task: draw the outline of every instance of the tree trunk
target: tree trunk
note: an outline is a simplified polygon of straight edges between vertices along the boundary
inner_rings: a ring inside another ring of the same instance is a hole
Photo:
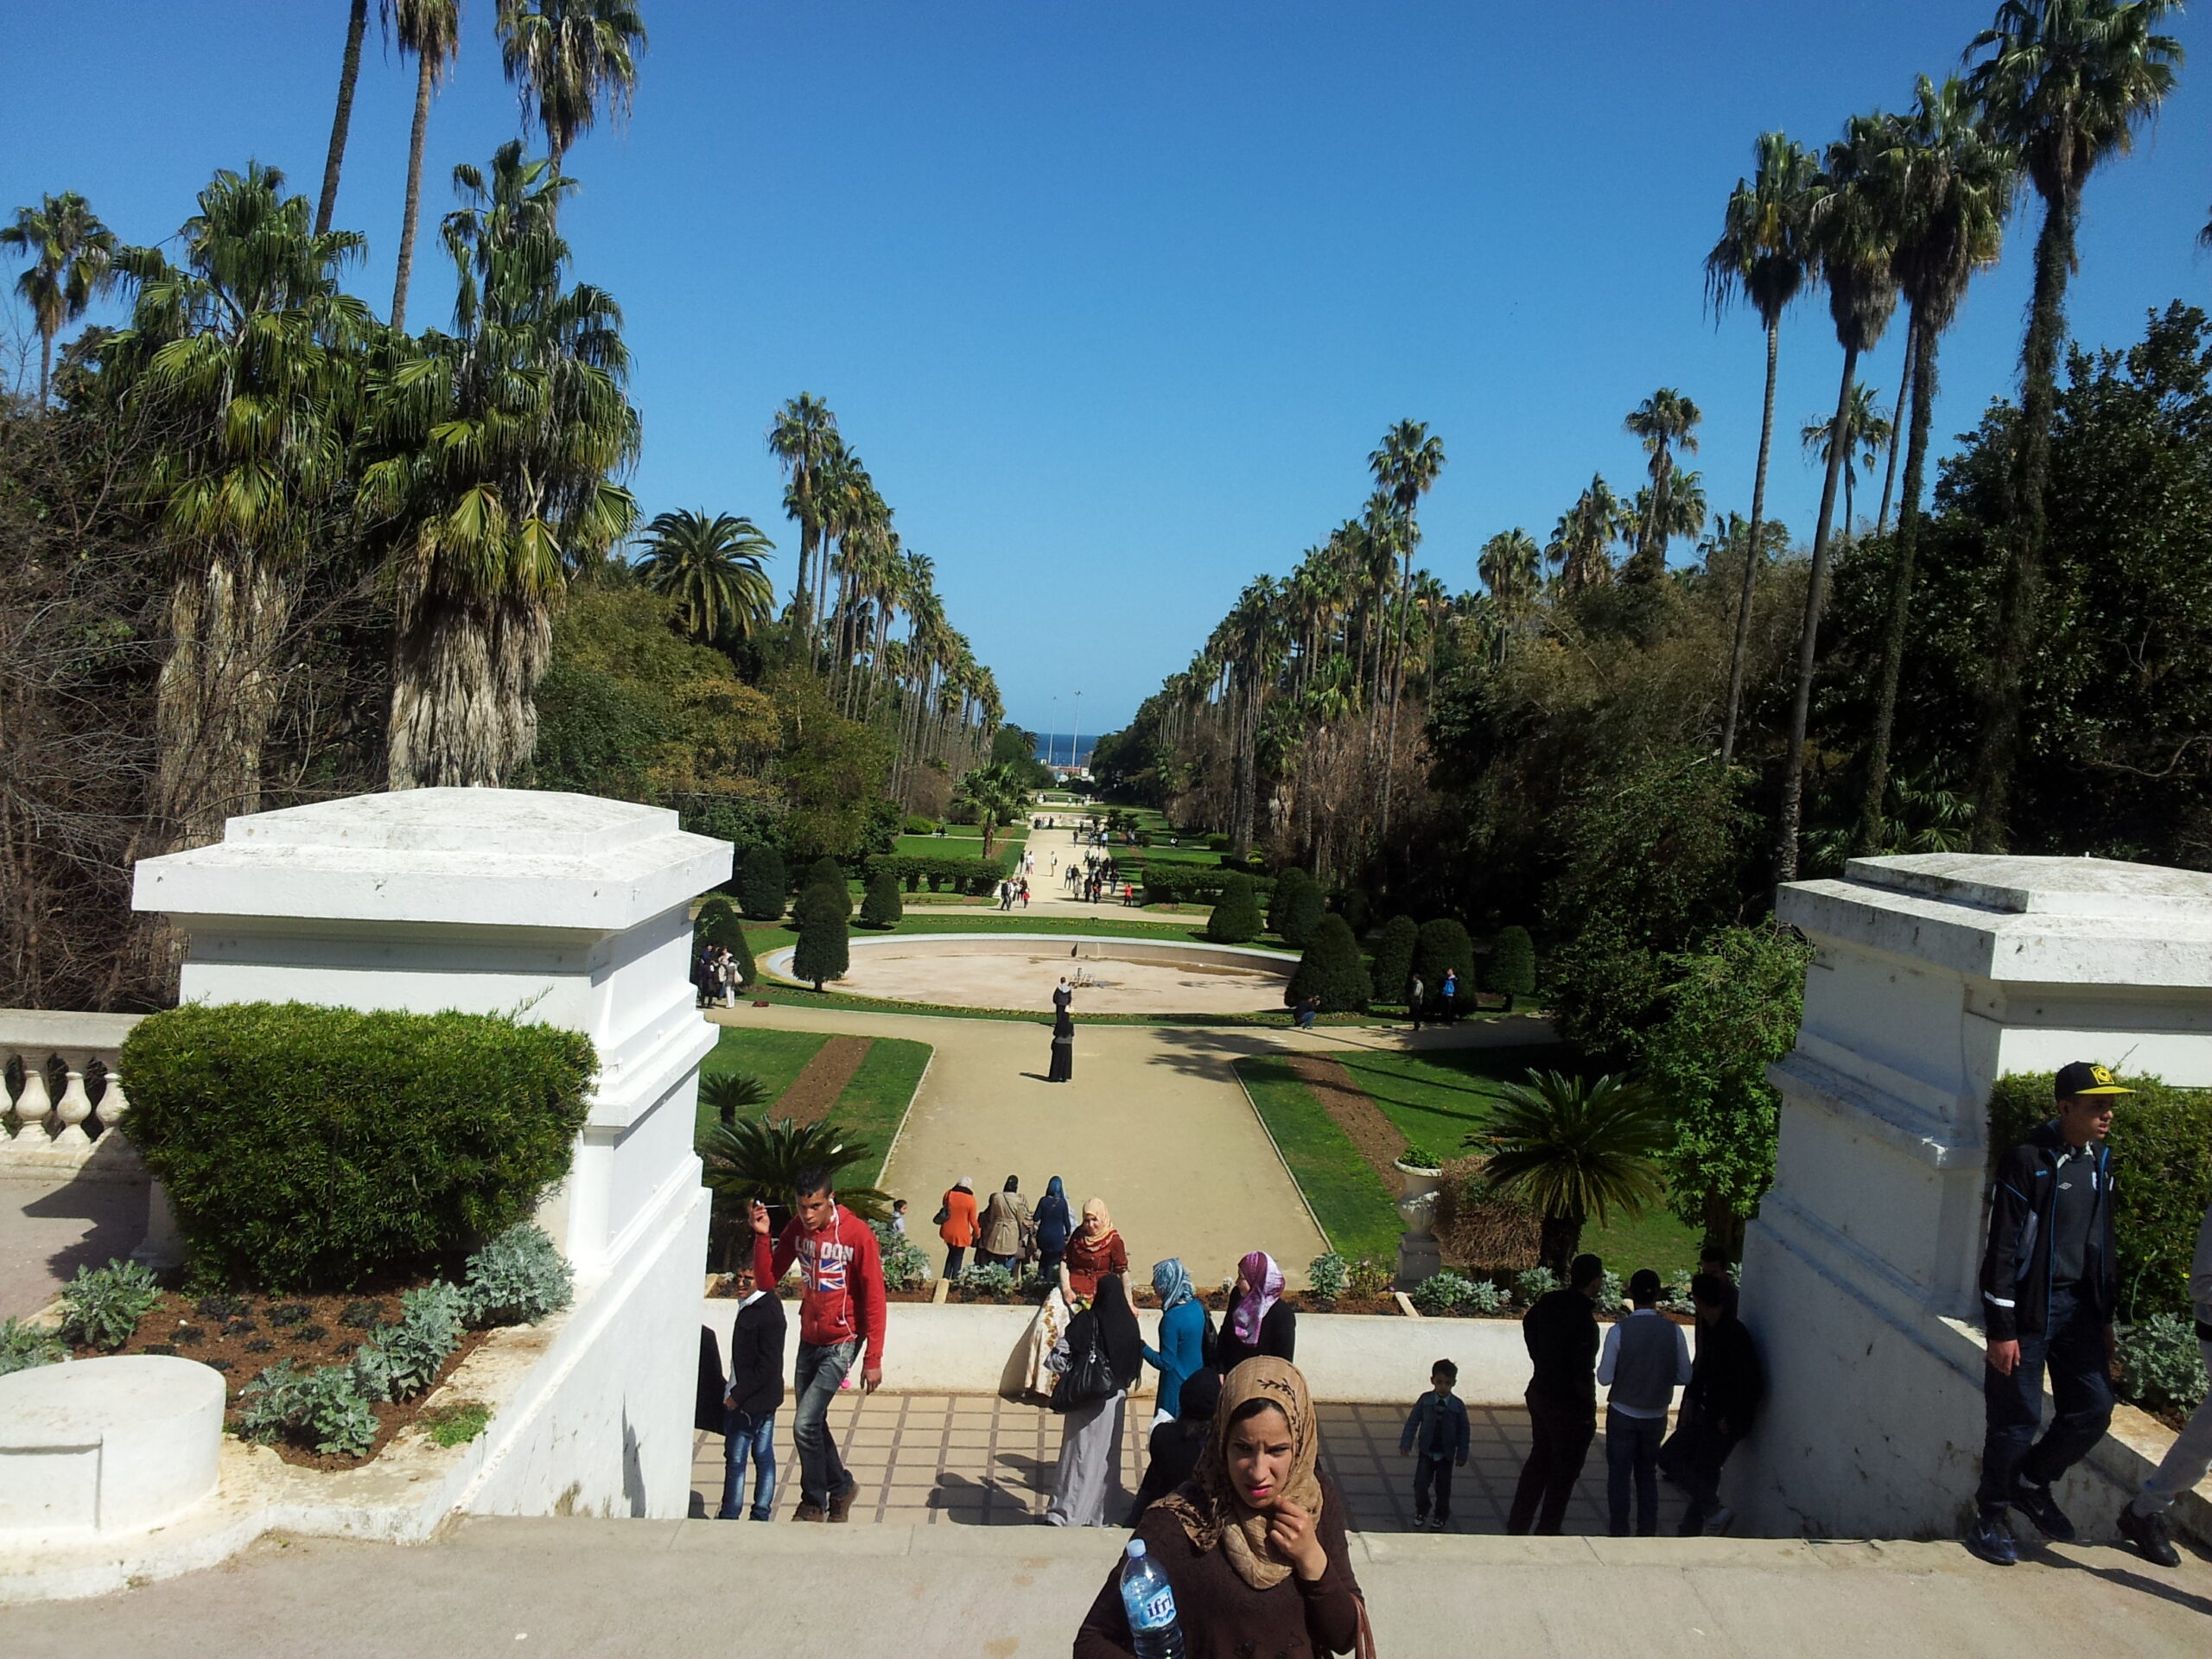
[[[1573,1257],[1577,1254],[1584,1223],[1580,1216],[1547,1216],[1540,1223],[1540,1264],[1550,1270],[1561,1286],[1567,1285]]]
[[[2012,774],[2022,729],[2026,669],[2033,645],[2035,614],[2042,585],[2046,519],[2045,502],[2058,352],[2064,327],[2063,306],[2080,204],[2078,188],[2071,179],[2062,179],[2058,194],[2050,203],[2036,249],[2033,296],[2024,353],[2024,394],[2008,564],[2000,599],[1997,638],[1973,791],[1975,804],[1973,849],[1985,854],[2005,851]]]
[[[1876,719],[1869,747],[1866,791],[1857,840],[1860,854],[1872,855],[1882,847],[1890,747],[1910,616],[1921,493],[1936,381],[1936,340],[1916,311],[1909,328],[1907,375],[1912,393],[1910,424],[1895,550],[1891,607],[1885,633]]]
[[[157,753],[153,807],[158,827],[153,840],[171,851],[219,840],[227,817],[259,810],[262,755],[277,694],[274,658],[289,617],[293,595],[284,579],[248,555],[218,552],[177,580],[171,590],[168,620],[171,641],[156,683]]]
[[[1763,423],[1757,463],[1749,538],[1741,583],[1732,654],[1720,761],[1724,772],[1732,762],[1738,729],[1748,630],[1756,577],[1763,548],[1761,523],[1775,408],[1778,347],[1778,325],[1770,322],[1767,330],[1766,375]]]
[[[389,787],[395,791],[425,786],[499,786],[531,754],[537,734],[534,692],[550,657],[550,629],[547,609],[542,602],[506,597],[461,599],[419,593],[404,597],[395,639],[391,713],[387,741]]]
[[[1892,488],[1897,478],[1900,435],[1904,432],[1908,392],[1914,372],[1916,352],[1909,329],[1906,357],[1892,422],[1884,486],[1877,527],[1878,536],[1885,532],[1892,499]]]
[[[1818,629],[1822,609],[1833,516],[1845,452],[1842,441],[1855,373],[1857,347],[1847,347],[1836,413],[1831,426],[1827,469],[1815,536],[1800,642],[1797,682],[1794,697],[1782,795],[1776,859],[1777,882],[1793,881],[1796,876],[1804,756],[1811,685],[1816,660]]]
[[[42,327],[40,331],[41,344],[41,363],[39,399],[40,408],[43,410],[48,406],[49,398],[54,333]]]
[[[434,86],[434,64],[430,54],[421,54],[418,62],[418,79],[404,207],[403,231],[399,246],[391,325],[395,332],[403,332],[418,224],[422,170],[427,132],[427,123]]]
[[[332,226],[367,17],[367,0],[351,0],[340,82],[315,221],[315,233],[327,233]]]
[[[1397,635],[1389,715],[1382,759],[1382,795],[1378,837],[1387,838],[1389,832],[1398,706],[1402,696],[1405,639],[1408,611],[1411,601],[1410,569],[1414,543],[1413,522],[1409,515],[1406,525],[1407,545],[1404,556],[1405,573],[1400,599]]]

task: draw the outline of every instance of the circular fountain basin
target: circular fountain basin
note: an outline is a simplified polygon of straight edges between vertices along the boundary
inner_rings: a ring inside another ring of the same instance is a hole
[[[969,1007],[1051,1010],[1052,990],[1063,976],[1075,987],[1073,1013],[1079,1018],[1087,1014],[1230,1014],[1282,1009],[1284,988],[1299,959],[1293,954],[1244,947],[1143,938],[1009,933],[894,935],[850,939],[849,972],[832,984],[841,992],[874,998]],[[769,975],[790,981],[791,948],[765,954],[759,964]]]

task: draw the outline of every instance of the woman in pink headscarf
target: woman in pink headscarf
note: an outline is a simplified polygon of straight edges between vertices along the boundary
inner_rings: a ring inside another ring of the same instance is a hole
[[[1285,1281],[1281,1270],[1268,1254],[1256,1250],[1242,1259],[1218,1336],[1213,1368],[1225,1376],[1244,1360],[1262,1355],[1288,1363],[1294,1359],[1295,1313],[1281,1299]]]

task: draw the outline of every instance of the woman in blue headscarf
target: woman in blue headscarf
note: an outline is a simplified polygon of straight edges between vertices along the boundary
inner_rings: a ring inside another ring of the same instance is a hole
[[[1194,1290],[1185,1268],[1179,1258],[1169,1258],[1154,1264],[1152,1285],[1160,1301],[1160,1347],[1145,1346],[1142,1358],[1161,1372],[1155,1424],[1178,1418],[1182,1382],[1202,1366],[1205,1312]]]
[[[1062,1259],[1075,1226],[1061,1178],[1053,1176],[1032,1217],[1039,1257],[1038,1281],[1049,1287],[1026,1338],[1025,1370],[1027,1388],[1034,1395],[1049,1398],[1052,1380],[1045,1363],[1068,1327],[1073,1313],[1060,1287]]]
[[[1032,1217],[1039,1259],[1038,1271],[1039,1281],[1057,1281],[1061,1261],[1074,1225],[1061,1179],[1056,1175],[1050,1179],[1046,1194],[1041,1198]]]

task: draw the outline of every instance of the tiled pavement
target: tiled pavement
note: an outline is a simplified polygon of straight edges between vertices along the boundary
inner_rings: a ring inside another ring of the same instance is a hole
[[[830,1414],[833,1434],[861,1489],[851,1519],[906,1524],[1003,1525],[1039,1523],[1058,1459],[1059,1421],[1045,1408],[987,1396],[880,1393],[841,1397]],[[1348,1499],[1355,1529],[1401,1531],[1412,1527],[1412,1462],[1396,1451],[1405,1409],[1395,1406],[1324,1405],[1319,1408],[1324,1462]],[[1515,1483],[1529,1443],[1526,1413],[1516,1409],[1470,1407],[1471,1448],[1468,1466],[1454,1471],[1452,1531],[1502,1534]],[[1568,1533],[1605,1532],[1603,1434],[1594,1442],[1564,1524]],[[692,1513],[710,1516],[719,1506],[722,1471],[721,1436],[700,1433],[695,1441]],[[786,1519],[798,1501],[797,1463],[787,1408],[777,1414],[778,1520]],[[1141,1476],[1152,1410],[1148,1398],[1133,1407],[1123,1448],[1125,1483],[1132,1494]],[[1662,1485],[1662,1529],[1669,1531],[1682,1509],[1681,1493]]]

